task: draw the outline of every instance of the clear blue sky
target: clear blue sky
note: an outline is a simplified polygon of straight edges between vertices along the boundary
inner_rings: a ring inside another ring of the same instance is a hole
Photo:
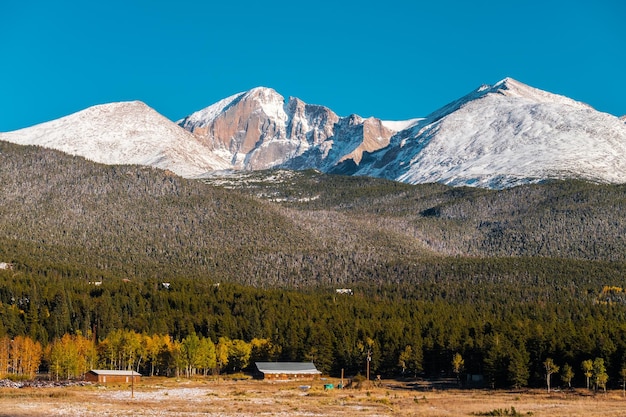
[[[397,0],[369,1],[318,0],[314,2],[257,0],[221,1],[161,0],[56,1],[0,0],[0,131],[7,131],[54,119],[96,104],[127,100],[141,100],[171,119],[177,119],[235,93],[259,86],[272,87],[284,96],[296,96],[309,103],[326,105],[342,116],[354,113],[386,119],[406,119],[425,115],[485,83],[494,83],[507,76],[539,88],[568,96],[618,116],[626,114],[626,0],[576,0],[438,1]]]

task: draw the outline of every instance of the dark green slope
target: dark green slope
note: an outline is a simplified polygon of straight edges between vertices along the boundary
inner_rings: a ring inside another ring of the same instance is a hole
[[[626,186],[593,184],[580,181],[556,181],[538,185],[529,185],[498,191],[473,188],[452,188],[437,184],[429,184],[414,186],[369,178],[331,176],[304,171],[278,184],[262,179],[273,173],[252,173],[246,182],[233,182],[228,185],[265,198],[279,199],[283,205],[302,211],[315,211],[330,210],[373,221],[386,222],[386,228],[405,235],[418,237],[432,250],[443,255],[492,257],[533,256],[577,259],[626,261]]]
[[[0,143],[0,201],[0,259],[17,263],[34,270],[52,268],[68,275],[168,278],[178,276],[204,277],[213,280],[227,280],[256,285],[297,285],[359,280],[368,278],[358,272],[367,263],[384,263],[403,254],[414,252],[413,243],[408,243],[383,229],[362,227],[360,220],[333,214],[334,224],[325,224],[328,218],[315,215],[290,214],[285,208],[240,193],[176,177],[155,169],[132,166],[105,166],[44,149]]]
[[[545,279],[567,269],[578,282],[594,273],[611,283],[623,274],[626,253],[624,208],[625,187],[598,185],[572,181],[544,184],[497,191],[469,188],[451,188],[436,184],[414,186],[376,179],[324,175],[313,172],[278,171],[247,174],[206,183],[183,179],[155,169],[131,166],[105,166],[45,149],[0,143],[0,262],[15,262],[28,270],[89,278],[114,277],[168,279],[181,276],[262,286],[331,286],[358,283],[398,283],[476,280],[526,280]]]

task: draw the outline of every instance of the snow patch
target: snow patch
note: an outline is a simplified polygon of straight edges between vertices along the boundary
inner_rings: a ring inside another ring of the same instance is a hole
[[[393,131],[398,132],[408,129],[425,119],[421,118],[414,118],[409,120],[397,121],[381,121],[383,126]]]

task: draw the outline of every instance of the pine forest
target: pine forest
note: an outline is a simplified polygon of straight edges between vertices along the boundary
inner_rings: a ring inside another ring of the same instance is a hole
[[[43,372],[54,378],[79,378],[88,368],[134,369],[146,375],[197,375],[250,372],[255,361],[313,361],[325,375],[363,375],[368,352],[373,375],[402,378],[479,375],[493,388],[543,386],[553,373],[552,385],[603,388],[621,386],[626,365],[626,218],[626,187],[567,180],[495,190],[426,184],[416,186],[368,178],[325,175],[315,172],[268,171],[190,181],[159,170],[134,166],[105,166],[49,150],[0,143],[0,376],[32,377]]]

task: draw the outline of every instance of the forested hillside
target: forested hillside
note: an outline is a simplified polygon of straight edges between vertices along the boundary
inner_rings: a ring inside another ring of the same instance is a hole
[[[465,372],[485,375],[496,386],[542,384],[545,359],[574,366],[574,383],[585,383],[580,364],[586,359],[603,358],[611,382],[616,385],[626,358],[625,254],[624,187],[566,181],[496,191],[428,185],[414,186],[372,179],[277,171],[201,181],[185,180],[162,171],[132,166],[105,166],[45,149],[0,143],[0,272],[0,337],[24,336],[42,344],[42,370],[50,370],[51,347],[68,335],[92,335],[96,343],[104,343],[122,330],[169,337],[178,343],[196,334],[217,344],[220,337],[251,343],[253,339],[269,340],[275,348],[270,359],[313,360],[326,372],[337,373],[343,368],[352,374],[363,371],[365,350],[373,350],[373,372],[387,375],[452,374],[451,359],[456,352],[465,357]],[[150,367],[155,364],[145,359],[124,366]],[[350,287],[355,295],[336,294],[335,288]],[[101,351],[102,366],[112,364]],[[160,365],[166,373],[175,365]]]
[[[428,184],[415,186],[365,177],[330,176],[311,171],[296,173],[270,171],[236,175],[232,180],[220,178],[207,180],[207,182],[242,191],[306,213],[342,213],[369,221],[378,226],[419,240],[434,252],[445,255],[478,256],[529,256],[626,261],[626,213],[626,185],[603,185],[580,181],[556,181],[507,189],[499,191],[464,187],[453,188],[437,184]]]
[[[103,166],[48,150],[1,143],[0,152],[1,165],[0,261],[26,263],[29,268],[50,267],[71,270],[77,267],[91,275],[166,278],[182,275],[263,286],[272,285],[308,286],[364,282],[413,281],[423,262],[441,263],[440,256],[503,257],[540,257],[538,263],[551,262],[548,258],[613,261],[624,262],[626,255],[626,187],[569,181],[521,187],[500,191],[432,185],[414,186],[374,179],[322,175],[314,172],[296,173],[274,172],[255,174],[237,182],[238,190],[186,180],[155,169],[132,166]],[[515,275],[524,272],[517,268],[508,272]]]
[[[25,264],[31,269],[55,267],[64,275],[77,268],[94,278],[110,275],[132,278],[190,276],[260,285],[308,285],[369,280],[359,269],[366,264],[381,265],[403,254],[415,252],[416,242],[407,242],[383,228],[365,228],[361,221],[339,214],[335,225],[327,225],[328,234],[316,230],[319,220],[286,215],[286,210],[272,204],[231,191],[180,178],[158,170],[133,166],[103,166],[43,149],[3,144],[0,150],[0,176],[2,205],[0,209],[0,259]]]

